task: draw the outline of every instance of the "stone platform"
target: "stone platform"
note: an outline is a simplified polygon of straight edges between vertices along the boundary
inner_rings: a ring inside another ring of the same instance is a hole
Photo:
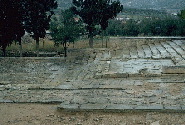
[[[0,58],[0,103],[59,103],[58,108],[66,110],[115,110],[121,111],[128,110],[162,110],[185,111],[185,41],[179,40],[175,40],[173,41],[168,41],[151,43],[139,44],[138,43],[126,50],[129,47],[113,49],[93,49],[79,50],[79,52],[70,53],[70,57],[66,58]]]

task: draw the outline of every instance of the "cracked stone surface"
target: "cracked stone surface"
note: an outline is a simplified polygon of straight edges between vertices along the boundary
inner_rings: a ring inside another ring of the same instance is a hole
[[[70,57],[66,58],[0,58],[0,102],[9,103],[61,103],[59,108],[66,109],[89,110],[170,110],[174,110],[185,111],[185,41],[179,40],[175,40],[173,41],[140,42],[131,44],[125,43],[126,46],[112,49],[90,49],[74,50],[69,52]]]

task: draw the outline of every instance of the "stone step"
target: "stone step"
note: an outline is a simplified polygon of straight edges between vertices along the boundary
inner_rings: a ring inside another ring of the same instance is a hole
[[[134,111],[139,111],[139,110],[143,112],[144,111],[157,111],[168,112],[166,111],[171,112],[183,112],[183,113],[185,112],[185,108],[180,106],[167,106],[159,104],[155,105],[132,105],[116,104],[108,104],[110,105],[102,104],[82,104],[84,105],[76,104],[69,104],[71,105],[65,104],[60,104],[57,108],[61,110],[72,111],[110,111],[117,112]]]

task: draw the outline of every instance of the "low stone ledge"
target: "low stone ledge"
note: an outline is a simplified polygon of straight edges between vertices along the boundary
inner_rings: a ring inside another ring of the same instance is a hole
[[[163,110],[164,109],[163,105],[140,105],[142,106],[138,106],[133,109],[142,110]]]
[[[8,60],[19,60],[17,59],[24,60],[57,60],[55,59],[64,60],[66,59],[63,57],[0,57],[0,59],[5,60],[5,59]]]
[[[130,105],[116,104],[111,104],[109,105],[104,109],[109,110],[127,110],[130,109],[128,110],[134,109],[134,107]]]
[[[108,72],[104,74],[103,73],[102,78],[125,78],[129,77],[129,74],[127,73],[116,73],[112,72]]]
[[[63,102],[63,100],[40,100],[42,101],[34,100],[26,100],[28,101],[20,100],[5,100],[1,99],[3,100],[0,99],[0,103],[11,103],[22,104],[26,103],[24,104],[29,103],[42,104],[59,104]]]
[[[84,111],[99,111],[103,112],[101,111],[108,112],[130,112],[128,111],[133,112],[151,112],[155,111],[160,112],[177,112],[184,113],[185,111],[185,109],[183,108],[176,107],[172,108],[171,107],[167,108],[168,107],[164,108],[163,105],[152,105],[144,106],[146,105],[141,106],[131,105],[113,104],[107,104],[109,105],[103,104],[80,104],[82,105],[78,104],[68,104],[70,105],[65,104],[65,105],[62,104],[58,106],[57,109],[67,111],[79,112]]]
[[[142,77],[142,74],[138,73],[134,73],[136,74],[128,74],[128,77]]]
[[[14,103],[14,101],[10,100],[8,100],[0,99],[0,103]]]
[[[185,66],[163,66],[162,69],[162,73],[165,74],[185,74]]]
[[[79,110],[79,104],[60,104],[57,108],[59,109],[72,110]]]
[[[145,77],[161,77],[163,75],[161,74],[147,73],[149,74],[143,74],[140,76]]]
[[[80,107],[81,110],[102,110],[106,108],[106,105],[104,104],[82,104]]]
[[[114,72],[116,73],[112,72],[108,72],[104,73],[97,74],[93,77],[96,79],[107,78],[121,78],[136,77],[161,77],[162,75],[163,74],[158,74],[150,73],[146,74],[134,73],[131,74],[127,73],[118,73]]]

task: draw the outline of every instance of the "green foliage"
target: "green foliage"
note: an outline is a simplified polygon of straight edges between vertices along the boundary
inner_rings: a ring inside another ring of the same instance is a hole
[[[80,35],[83,34],[84,30],[84,25],[82,25],[82,21],[77,17],[76,18],[70,9],[68,9],[64,11],[62,10],[61,14],[62,13],[61,17],[58,20],[56,17],[52,20],[50,25],[51,35],[53,39],[54,40],[56,45],[61,44],[59,43],[63,44],[64,48],[65,51],[66,47],[66,43],[69,42],[73,42],[78,38],[79,38]],[[76,19],[78,20],[75,20]]]
[[[123,34],[127,36],[137,36],[139,32],[138,30],[138,26],[136,22],[137,21],[132,20],[128,20],[126,23],[126,25],[124,25],[123,30]]]
[[[151,34],[149,35],[162,36],[182,36],[184,35],[185,27],[185,22],[184,20],[172,19],[166,19],[164,20],[147,20],[143,21],[140,25],[139,23],[140,31],[140,33],[144,33],[144,35],[148,35]]]
[[[20,44],[21,42],[21,37],[25,34],[25,30],[26,31],[32,35],[34,39],[39,40],[39,38],[43,38],[45,36],[46,32],[49,28],[49,22],[51,17],[54,13],[51,10],[57,7],[57,4],[55,0],[0,0],[0,47],[2,47],[5,56],[5,51],[6,47],[12,43],[12,41],[19,41]]]
[[[59,43],[64,44],[62,43],[69,42],[73,42],[81,35],[79,34],[84,32],[84,31],[82,23],[79,19],[79,21],[75,21],[75,18],[72,12],[69,9],[64,11],[62,9],[62,14],[60,18],[61,19],[53,18],[53,20],[51,22],[50,27],[51,33],[53,40],[57,43],[55,44]]]
[[[109,25],[107,29],[106,30],[107,34],[113,36],[124,36],[122,35],[127,36],[137,36],[139,32],[138,26],[139,27],[136,21],[132,20],[129,20],[123,23],[122,21],[118,20],[111,20],[110,22],[109,20]]]
[[[129,20],[125,22],[114,20],[113,20],[109,22],[109,26],[106,31],[108,35],[109,35],[118,36],[116,35],[125,36],[136,36],[140,35],[149,36],[184,36],[185,34],[185,20],[179,19],[169,19],[157,20],[147,19],[140,22],[139,22],[133,20]]]
[[[109,34],[111,36],[122,35],[123,34],[123,30],[124,26],[121,21],[117,20],[109,20],[109,25],[106,30],[106,34]]]

